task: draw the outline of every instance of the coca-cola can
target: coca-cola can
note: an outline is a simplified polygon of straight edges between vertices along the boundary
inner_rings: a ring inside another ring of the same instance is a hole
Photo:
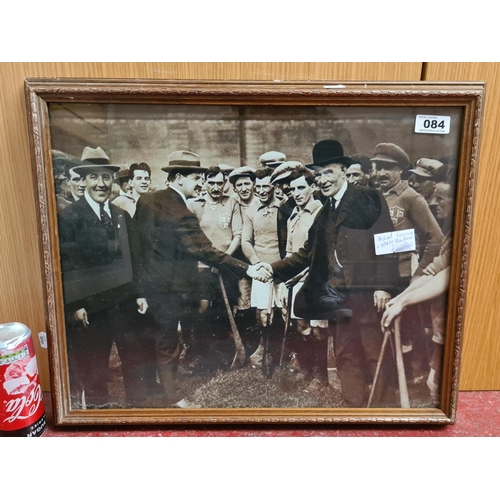
[[[22,323],[14,322],[0,325],[0,436],[36,437],[42,435],[46,428],[46,420],[42,389],[40,384],[33,341],[30,329]]]

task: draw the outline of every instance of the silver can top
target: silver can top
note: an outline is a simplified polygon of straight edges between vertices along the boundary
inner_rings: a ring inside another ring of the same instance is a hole
[[[0,324],[0,349],[14,349],[20,344],[26,340],[31,336],[31,332],[29,328],[25,325],[21,323],[17,322],[10,322],[12,323]]]

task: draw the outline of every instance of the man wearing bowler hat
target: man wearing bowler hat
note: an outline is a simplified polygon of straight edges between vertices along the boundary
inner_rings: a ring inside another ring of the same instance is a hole
[[[107,387],[109,376],[109,359],[113,342],[121,330],[123,307],[134,305],[132,253],[133,230],[132,221],[128,214],[109,202],[114,175],[121,167],[112,164],[103,149],[86,147],[83,152],[80,164],[71,170],[86,183],[84,194],[61,213],[59,219],[59,232],[64,294],[71,394],[76,402],[97,407],[110,403]],[[132,397],[128,374],[123,373],[127,398]],[[80,400],[84,391],[85,397]]]
[[[140,265],[137,283],[139,292],[137,302],[139,310],[150,315],[155,326],[154,338],[159,376],[164,392],[160,404],[183,408],[194,406],[184,396],[177,379],[177,373],[180,350],[178,323],[184,329],[191,318],[197,314],[200,298],[198,276],[198,261],[217,268],[222,275],[238,279],[246,275],[263,280],[270,278],[270,273],[259,266],[250,266],[216,249],[200,227],[197,217],[187,207],[187,199],[197,197],[203,185],[203,174],[205,169],[201,167],[200,157],[192,152],[182,150],[171,153],[168,158],[168,165],[161,169],[168,174],[169,186],[164,190],[147,193],[139,199],[135,216],[138,229],[140,248]]]
[[[313,164],[308,166],[316,171],[315,178],[325,202],[311,227],[304,247],[283,260],[272,263],[274,274],[278,279],[288,280],[309,266],[309,274],[302,288],[304,306],[300,312],[305,319],[321,319],[328,318],[331,323],[336,323],[334,334],[335,355],[345,406],[360,407],[366,405],[368,398],[368,386],[374,374],[382,342],[378,313],[382,312],[391,295],[393,279],[397,272],[396,263],[392,255],[375,255],[374,234],[392,231],[393,227],[386,202],[376,189],[347,184],[346,171],[352,163],[351,158],[345,155],[341,144],[335,140],[322,140],[315,145],[312,152]],[[374,397],[379,406],[390,406],[394,404],[394,385],[385,365]]]

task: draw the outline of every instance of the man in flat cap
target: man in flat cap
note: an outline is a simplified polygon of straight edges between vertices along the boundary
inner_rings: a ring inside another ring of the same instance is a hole
[[[235,197],[224,194],[226,185],[226,172],[219,165],[209,167],[204,173],[206,194],[188,201],[188,206],[198,219],[202,230],[218,250],[232,256],[241,246],[242,218],[239,204]],[[220,285],[218,274],[207,265],[199,263],[199,274],[203,289],[204,313],[199,320],[206,325],[209,320],[212,330],[205,328],[197,333],[193,333],[193,338],[188,342],[192,348],[188,354],[192,357],[202,357],[201,368],[208,361],[215,361],[211,367],[216,368],[221,359],[208,360],[206,354],[215,337],[220,338],[215,336],[216,331],[228,332],[230,327]],[[232,307],[238,302],[238,279],[226,279],[223,285]]]
[[[260,203],[256,208],[245,212],[243,219],[243,227],[241,247],[246,258],[253,264],[264,262],[268,263],[281,258],[278,228],[278,216],[280,203],[275,196],[275,187],[270,180],[274,170],[267,167],[256,170],[256,180],[255,191]],[[268,328],[273,324],[273,335],[277,335],[276,328],[279,320],[272,322],[274,315],[269,316],[268,307],[281,309],[284,304],[284,287],[280,284],[258,282],[254,279],[251,292],[251,305],[257,309],[257,322],[260,332],[260,342],[258,347],[249,358],[249,362],[254,366],[262,366],[267,375],[267,361],[263,359],[266,334],[270,333]],[[272,361],[274,367],[279,359],[275,352]],[[282,248],[286,251],[286,240]]]
[[[247,350],[254,352],[260,339],[255,340],[255,336],[250,334],[255,325],[256,311],[251,305],[251,296],[252,280],[248,277],[244,277],[238,281],[239,294],[235,319],[243,341]],[[228,179],[231,184],[236,195],[243,221],[246,211],[251,212],[260,206],[260,199],[255,195],[256,169],[249,166],[244,166],[236,168],[228,175]],[[240,260],[250,263],[239,246],[234,256]]]
[[[292,191],[290,187],[290,177],[293,171],[304,167],[302,163],[298,161],[285,161],[273,171],[270,180],[272,185],[275,186],[275,192],[279,190],[283,195],[278,210],[277,224],[278,232],[278,241],[281,259],[285,257],[287,244],[287,222],[296,205],[295,198],[291,195]]]
[[[309,267],[309,273],[301,290],[304,304],[302,317],[314,319],[328,318],[334,325],[334,341],[337,366],[345,406],[360,407],[366,405],[368,398],[368,385],[375,371],[382,341],[379,317],[391,295],[396,268],[394,256],[390,255],[375,255],[374,234],[392,231],[393,227],[387,205],[380,193],[373,189],[349,184],[346,179],[346,172],[353,160],[345,155],[341,144],[335,140],[324,140],[315,145],[312,152],[313,164],[308,166],[316,171],[316,181],[326,202],[310,228],[307,241],[303,247],[286,258],[272,263],[274,274],[279,280],[287,280]],[[385,365],[375,397],[379,406],[390,406],[394,404],[394,384]]]
[[[437,204],[435,196],[435,189],[436,183],[444,179],[444,165],[439,160],[424,158],[420,158],[415,164],[415,168],[408,170],[411,174],[408,180],[409,185],[418,193],[424,197],[434,217],[436,217],[437,211]]]
[[[381,143],[376,146],[372,160],[381,191],[388,204],[395,230],[414,229],[416,234],[416,251],[399,253],[399,275],[403,280],[404,288],[409,284],[409,279],[414,275],[421,275],[423,270],[438,254],[443,241],[443,235],[426,202],[425,198],[408,185],[407,181],[402,180],[402,173],[407,170],[410,165],[409,157],[401,147],[391,143]]]
[[[129,214],[109,203],[114,174],[120,170],[119,166],[111,164],[105,152],[100,148],[87,147],[83,152],[80,165],[72,168],[73,173],[83,179],[85,184],[84,195],[61,213],[59,219],[59,232],[65,308],[71,396],[79,402],[83,391],[86,405],[99,407],[109,403],[107,385],[109,378],[109,361],[112,345],[123,326],[121,307],[134,305],[132,251],[133,231],[132,221]],[[133,398],[133,390],[129,384],[131,373],[123,374],[128,399]]]
[[[253,205],[259,204],[259,200],[255,195],[254,189],[255,185],[255,175],[256,169],[249,166],[244,166],[234,169],[228,176],[228,180],[232,185],[234,191],[238,198],[238,201],[243,214],[245,210]]]
[[[402,180],[402,173],[408,170],[410,163],[409,157],[401,147],[391,143],[381,143],[376,146],[372,159],[378,183],[383,195],[387,202],[393,223],[396,231],[415,229],[415,251],[398,252],[399,266],[398,293],[407,288],[411,280],[422,275],[424,270],[439,253],[444,239],[442,232],[424,197],[411,188],[407,181]],[[406,353],[408,373],[414,380],[422,377],[420,370],[426,364],[423,358],[425,350],[422,332],[421,321],[416,321],[420,317],[417,310],[408,310],[402,320],[402,332],[403,352]],[[409,353],[416,348],[412,354]]]
[[[198,196],[203,185],[203,170],[198,154],[182,150],[171,153],[168,158],[168,165],[161,169],[168,173],[169,186],[164,190],[147,193],[139,199],[135,216],[138,230],[140,247],[140,265],[137,283],[139,292],[137,304],[142,313],[149,313],[155,325],[153,333],[155,344],[159,376],[164,392],[163,404],[179,407],[193,406],[185,398],[176,378],[180,351],[178,324],[183,328],[198,311],[200,299],[198,279],[198,261],[217,268],[223,277],[241,278],[246,275],[264,280],[269,278],[270,274],[258,266],[250,266],[215,248],[200,227],[198,220],[187,206],[187,200]]]

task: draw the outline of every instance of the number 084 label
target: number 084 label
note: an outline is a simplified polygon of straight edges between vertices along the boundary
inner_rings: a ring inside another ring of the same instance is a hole
[[[449,134],[450,130],[450,116],[419,115],[417,114],[415,122],[415,133],[442,134]]]

